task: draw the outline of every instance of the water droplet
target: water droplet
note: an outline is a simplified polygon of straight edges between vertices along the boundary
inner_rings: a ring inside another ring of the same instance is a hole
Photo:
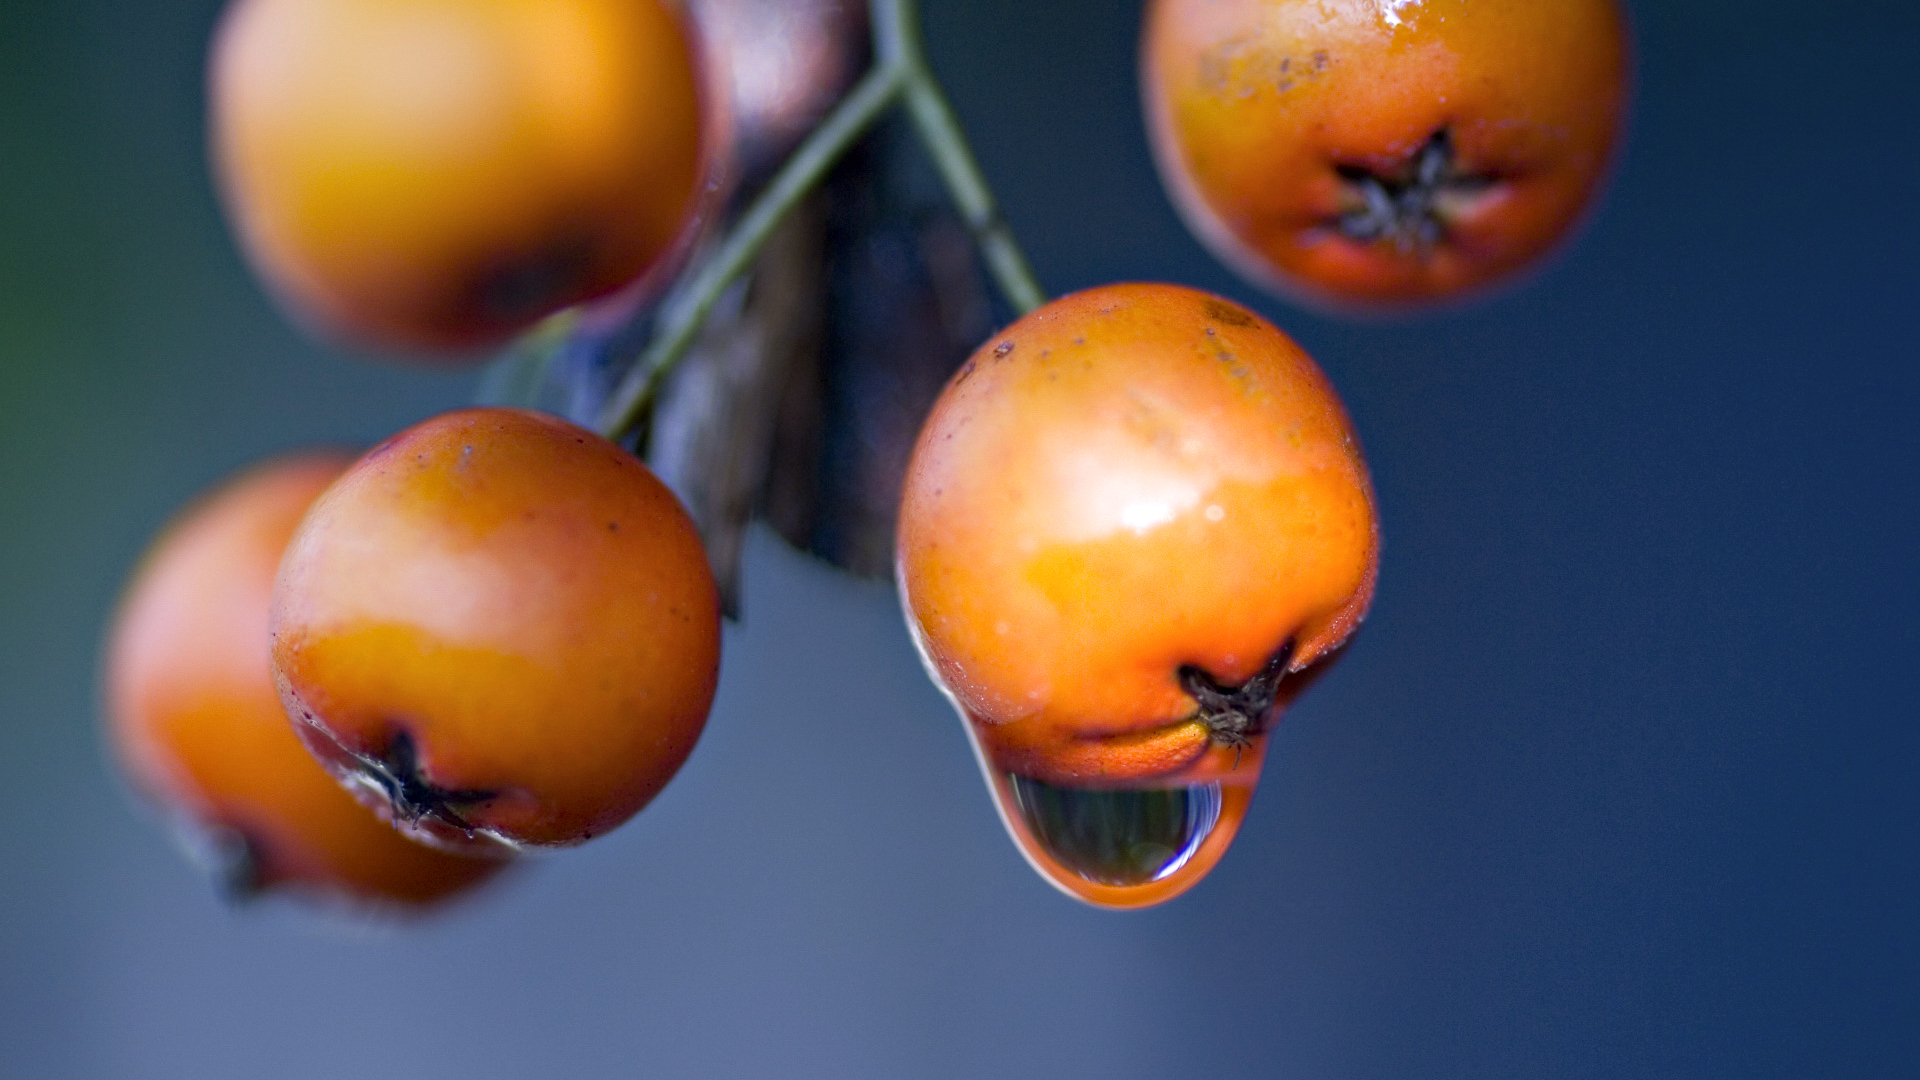
[[[1110,886],[1138,886],[1162,879],[1186,864],[1219,821],[1221,802],[1220,784],[1212,783],[1171,788],[1103,790],[1062,787],[1010,773],[1008,780],[1013,803],[1035,841],[1063,868],[1090,882]]]
[[[1052,885],[1083,902],[1111,908],[1144,908],[1171,899],[1199,882],[1222,859],[1250,803],[1265,738],[1259,738],[1239,767],[1208,779],[1150,787],[1120,789],[1065,786],[1007,772],[982,759],[983,770],[1005,827],[1031,866]],[[1231,765],[1231,750],[1223,752],[1222,770]]]

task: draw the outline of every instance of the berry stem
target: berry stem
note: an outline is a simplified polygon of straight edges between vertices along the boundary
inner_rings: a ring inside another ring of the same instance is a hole
[[[812,191],[840,158],[898,99],[904,82],[905,68],[883,62],[867,74],[784,164],[711,257],[705,260],[663,303],[655,335],[603,408],[595,428],[616,441],[642,417],[666,372],[685,354],[726,289],[750,267],[761,247],[791,209]]]
[[[905,71],[905,102],[911,122],[931,157],[999,289],[1020,315],[1044,305],[1047,299],[1009,225],[1005,221],[965,133],[925,55],[916,0],[872,0],[873,28],[883,64],[899,64]]]
[[[665,376],[690,349],[719,299],[752,265],[765,242],[787,215],[820,184],[839,159],[893,106],[904,103],[917,135],[929,152],[994,281],[1011,305],[1023,315],[1047,300],[981,171],[962,127],[924,54],[916,0],[869,0],[877,58],[874,66],[806,139],[757,196],[711,256],[700,262],[663,302],[650,343],[617,386],[596,420],[596,430],[616,441],[628,434],[647,412]]]

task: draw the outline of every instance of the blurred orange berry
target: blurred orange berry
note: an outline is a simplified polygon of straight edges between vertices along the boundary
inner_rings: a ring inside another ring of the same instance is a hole
[[[268,667],[268,611],[276,568],[288,540],[311,501],[347,466],[347,457],[315,453],[269,463],[243,475],[191,507],[157,540],[130,584],[111,631],[105,662],[108,734],[119,759],[134,784],[192,833],[200,846],[223,859],[227,886],[238,894],[281,889],[384,905],[426,905],[473,887],[502,868],[501,861],[449,855],[410,841],[348,796],[302,746],[282,710]]]
[[[683,245],[702,201],[703,170],[714,139],[691,43],[675,7],[660,0],[236,0],[215,36],[210,71],[213,147],[226,205],[255,267],[301,320],[364,343],[399,348],[466,349],[498,342],[560,308],[617,290],[671,259]]]

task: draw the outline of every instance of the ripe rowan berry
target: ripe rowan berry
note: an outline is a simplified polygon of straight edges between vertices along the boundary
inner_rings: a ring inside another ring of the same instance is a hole
[[[1540,257],[1574,226],[1605,174],[1620,127],[1628,78],[1625,26],[1615,0],[1364,0],[1335,4],[1309,0],[1151,0],[1142,42],[1142,87],[1150,135],[1163,179],[1187,222],[1215,253],[1252,279],[1293,295],[1344,304],[1404,304],[1443,299],[1509,276]]]
[[[362,457],[316,502],[289,546],[273,595],[272,658],[283,701],[309,747],[344,781],[414,834],[444,844],[567,845],[601,835],[640,810],[677,772],[702,730],[715,689],[720,644],[718,595],[694,526],[672,494],[639,461],[599,435],[556,418],[515,409],[485,408],[442,414],[394,436]]]
[[[559,308],[620,289],[670,258],[690,230],[719,114],[705,106],[690,42],[673,5],[660,0],[236,0],[216,34],[210,72],[214,151],[227,207],[255,267],[300,319],[373,345],[460,350],[500,341]]]
[[[192,507],[158,538],[131,582],[110,632],[105,661],[108,734],[123,767],[136,786],[171,814],[196,843],[225,862],[218,870],[234,895],[281,889],[378,905],[425,905],[469,889],[500,870],[502,861],[450,855],[408,840],[346,794],[303,747],[284,714],[269,671],[268,611],[275,572],[285,545],[311,501],[348,465],[346,456],[316,453],[277,461],[251,470]]]
[[[1337,395],[1304,352],[1272,325],[1232,303],[1182,286],[1130,284],[1100,287],[1051,302],[989,341],[955,375],[931,413],[909,464],[900,513],[897,572],[907,619],[932,673],[964,716],[1009,830],[1042,875],[1075,896],[1112,907],[1155,903],[1188,888],[1218,861],[1246,809],[1270,726],[1310,674],[1339,648],[1363,617],[1373,591],[1379,542],[1367,471]]]

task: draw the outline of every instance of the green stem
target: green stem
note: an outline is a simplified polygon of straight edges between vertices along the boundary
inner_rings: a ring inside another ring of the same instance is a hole
[[[983,257],[988,270],[1006,299],[1022,315],[1045,304],[1047,297],[1005,219],[958,119],[925,56],[915,0],[872,0],[873,25],[883,63],[901,65],[905,70],[905,98],[908,114]]]
[[[749,268],[764,243],[785,217],[814,188],[841,157],[901,95],[905,68],[883,63],[867,74],[781,168],[711,258],[664,304],[652,341],[613,393],[600,415],[595,428],[614,440],[627,433],[645,412],[664,375],[689,349],[711,311],[729,286]]]
[[[748,209],[712,257],[701,263],[664,303],[649,346],[622,379],[597,419],[596,429],[616,440],[628,433],[647,411],[666,374],[690,349],[710,313],[727,289],[750,268],[764,242],[859,138],[893,105],[904,101],[914,129],[929,152],[994,281],[1012,306],[1022,315],[1042,305],[1047,298],[1000,210],[961,126],[924,55],[916,0],[869,0],[878,62],[795,152]]]

